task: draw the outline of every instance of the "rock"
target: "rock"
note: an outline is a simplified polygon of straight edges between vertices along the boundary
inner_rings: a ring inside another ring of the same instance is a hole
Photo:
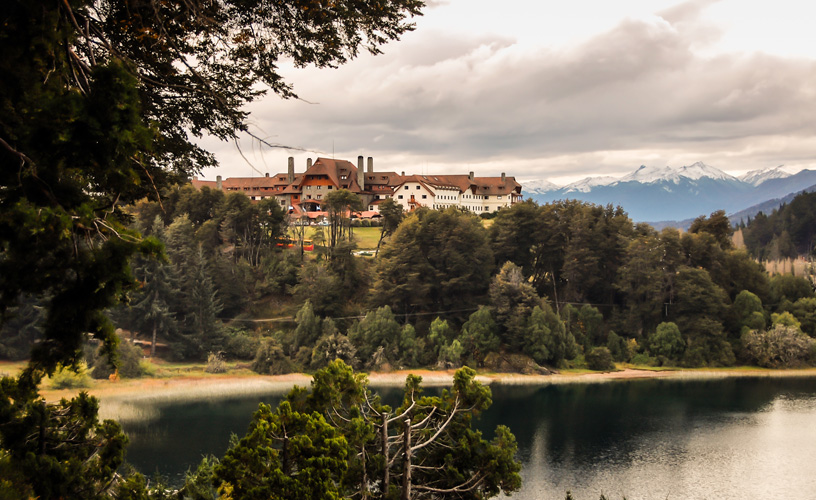
[[[537,374],[538,375],[549,375],[557,372],[541,366],[536,363],[528,356],[520,354],[498,353],[493,352],[487,355],[484,362],[484,367],[489,370],[501,373],[519,373],[529,375]]]

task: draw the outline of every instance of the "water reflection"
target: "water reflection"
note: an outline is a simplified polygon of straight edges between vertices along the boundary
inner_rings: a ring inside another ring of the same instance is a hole
[[[566,490],[571,490],[577,499],[596,500],[602,492],[614,498],[642,499],[767,498],[807,499],[816,497],[816,477],[809,466],[816,460],[816,378],[740,378],[702,381],[645,380],[596,384],[576,384],[537,386],[493,386],[494,404],[482,417],[477,425],[489,436],[497,424],[508,425],[518,439],[520,457],[523,462],[524,489],[512,497],[520,499],[563,499]],[[259,401],[277,404],[281,395],[159,406],[159,417],[148,424],[126,424],[131,441],[127,459],[148,475],[156,470],[176,481],[188,467],[195,467],[203,454],[223,455],[232,433],[242,436]],[[393,388],[384,392],[383,401],[397,406],[402,392]]]
[[[524,489],[514,498],[529,499],[564,499],[564,490],[571,490],[577,499],[597,499],[601,493],[618,498],[774,498],[812,498],[816,485],[808,466],[816,455],[816,379],[724,379],[720,380],[686,382],[655,380],[608,384],[558,385],[539,387],[494,387],[494,410],[483,418],[482,426],[491,427],[498,423],[508,424],[518,438],[521,457],[524,463]]]

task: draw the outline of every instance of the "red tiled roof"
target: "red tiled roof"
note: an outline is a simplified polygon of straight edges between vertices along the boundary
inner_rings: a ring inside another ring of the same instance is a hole
[[[217,181],[209,181],[196,179],[192,179],[191,183],[193,187],[199,190],[204,187],[208,187],[212,189],[217,189]]]

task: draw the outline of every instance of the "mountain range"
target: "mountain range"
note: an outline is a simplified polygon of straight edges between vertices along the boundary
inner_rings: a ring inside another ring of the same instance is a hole
[[[779,167],[752,171],[737,177],[700,162],[689,166],[675,167],[655,167],[641,166],[631,173],[622,177],[589,177],[562,187],[545,180],[538,180],[522,183],[522,194],[527,198],[543,203],[560,199],[575,199],[603,205],[610,204],[622,206],[635,222],[680,221],[722,210],[731,214],[772,199],[782,198],[791,193],[798,192],[816,185],[816,171],[805,170],[792,174]]]

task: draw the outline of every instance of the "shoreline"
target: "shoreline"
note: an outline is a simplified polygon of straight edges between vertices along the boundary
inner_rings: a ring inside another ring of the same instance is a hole
[[[100,400],[100,418],[114,418],[120,420],[140,420],[149,419],[152,405],[177,401],[191,401],[258,395],[282,395],[295,386],[309,387],[312,375],[299,373],[283,375],[232,374],[210,375],[184,375],[161,378],[126,379],[114,382],[104,380],[96,381],[91,388],[55,390],[44,388],[39,393],[50,402],[71,397],[84,390]],[[757,368],[695,369],[650,370],[627,367],[613,372],[563,373],[548,375],[527,375],[511,373],[477,372],[476,380],[485,385],[528,386],[543,386],[557,384],[588,383],[609,383],[638,380],[697,380],[752,377],[785,378],[790,377],[816,377],[816,368],[784,370],[776,370]],[[371,388],[403,386],[407,374],[421,375],[425,387],[451,386],[455,370],[438,371],[425,369],[367,373]]]

